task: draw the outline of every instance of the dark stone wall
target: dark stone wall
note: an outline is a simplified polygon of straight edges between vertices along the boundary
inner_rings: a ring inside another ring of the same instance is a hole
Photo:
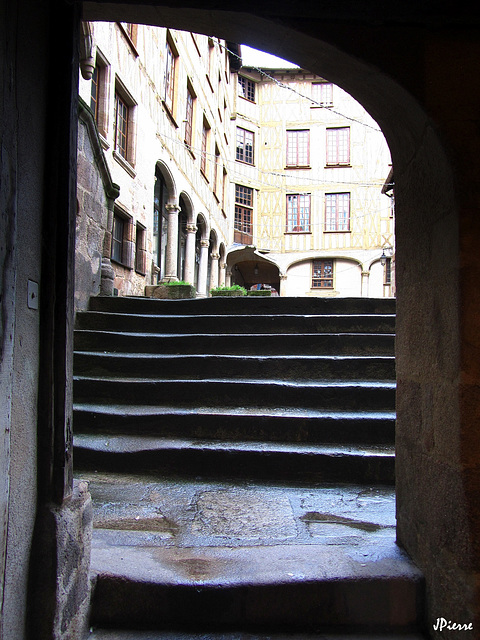
[[[92,113],[85,103],[80,100],[77,151],[77,204],[75,258],[75,311],[87,309],[90,297],[98,295],[112,295],[114,272],[110,262],[110,241],[113,218],[113,203],[119,193],[119,187],[113,183],[103,151]]]
[[[86,482],[75,482],[72,493],[61,505],[50,504],[41,506],[38,516],[33,545],[33,553],[35,558],[32,569],[32,579],[36,587],[35,597],[31,600],[30,623],[31,638],[58,640],[70,639],[79,640],[87,636],[91,585],[89,575],[93,512],[91,499]]]

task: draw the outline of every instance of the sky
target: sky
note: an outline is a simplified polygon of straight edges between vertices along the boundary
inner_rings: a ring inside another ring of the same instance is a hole
[[[253,66],[263,68],[295,68],[299,66],[284,60],[271,54],[259,51],[248,46],[241,44],[241,50],[242,62],[244,66]]]

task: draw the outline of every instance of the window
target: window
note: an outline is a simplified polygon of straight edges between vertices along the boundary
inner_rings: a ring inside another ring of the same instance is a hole
[[[193,123],[194,103],[195,97],[190,87],[187,87],[186,109],[185,120],[185,143],[190,147],[192,146],[193,130]]]
[[[134,100],[119,78],[117,77],[115,81],[114,124],[114,151],[113,155],[116,161],[133,177],[136,175],[134,170],[135,158],[135,152],[134,141],[136,105]]]
[[[202,133],[201,159],[201,170],[205,177],[207,177],[207,167],[208,145],[209,139],[210,127],[205,119],[203,122]]]
[[[222,210],[225,211],[226,206],[226,198],[227,178],[227,172],[224,165],[223,169],[222,182],[222,194],[221,198]]]
[[[312,83],[312,99],[316,104],[313,106],[333,106],[333,85],[330,83],[324,83]]]
[[[121,22],[120,25],[124,33],[127,37],[131,45],[135,48],[137,43],[137,37],[138,25],[134,23]]]
[[[309,138],[310,130],[296,130],[294,131],[287,131],[287,167],[304,167],[309,166],[310,159],[309,158]]]
[[[212,92],[214,92],[214,88],[212,82],[213,81],[215,68],[214,69],[215,53],[215,43],[213,39],[209,38],[208,41],[208,67],[206,77]]]
[[[391,258],[387,258],[385,263],[384,272],[384,284],[389,286],[392,282],[392,260]]]
[[[327,143],[326,162],[327,166],[349,165],[350,161],[350,127],[344,127],[342,128],[335,128],[327,129]]]
[[[167,185],[163,176],[158,166],[155,170],[154,205],[153,230],[153,258],[158,268],[158,281],[160,281],[165,274],[166,250],[168,230],[168,214],[166,210],[169,195]]]
[[[312,289],[325,288],[333,288],[333,260],[313,260],[312,279]]]
[[[128,160],[128,147],[129,125],[129,107],[117,91],[115,94],[115,144],[114,148],[124,159]]]
[[[252,229],[253,207],[253,189],[246,186],[235,184],[235,207],[234,230],[234,242],[242,244],[252,244]]]
[[[137,24],[131,23],[124,23],[127,34],[131,41],[132,41],[134,45],[136,45],[137,33]]]
[[[98,126],[98,121],[99,107],[101,87],[100,88],[101,76],[101,67],[100,69],[97,63],[93,71],[91,83],[91,91],[90,106],[94,114],[97,124]]]
[[[254,164],[254,133],[239,127],[237,127],[237,135],[236,156],[236,160],[244,162],[248,164]]]
[[[111,259],[116,262],[128,268],[132,268],[132,254],[133,244],[132,240],[133,226],[132,219],[116,210],[114,212],[111,253]]]
[[[395,214],[395,200],[393,194],[390,197],[390,218],[393,218]]]
[[[165,89],[164,103],[169,111],[173,116],[174,110],[175,87],[176,73],[176,61],[178,56],[175,53],[171,44],[167,38],[166,45]]]
[[[92,76],[90,98],[90,107],[94,115],[98,130],[105,138],[107,128],[106,123],[107,99],[107,84],[108,68],[106,63],[99,56],[97,51],[96,61]]]
[[[310,194],[294,194],[292,195],[287,195],[287,217],[286,232],[310,232]]]
[[[249,79],[239,75],[238,78],[238,84],[239,96],[240,96],[251,102],[255,102],[255,82]]]
[[[140,275],[145,275],[146,271],[146,230],[144,226],[137,222],[136,226],[135,249],[135,269]]]
[[[341,232],[350,231],[350,193],[325,194],[325,231],[339,231]]]
[[[215,154],[214,171],[213,188],[213,192],[216,196],[218,200],[218,182],[219,178],[220,156],[220,152],[216,144],[215,146]]]

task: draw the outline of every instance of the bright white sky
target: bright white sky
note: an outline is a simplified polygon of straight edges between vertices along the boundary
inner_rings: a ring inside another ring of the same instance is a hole
[[[244,66],[248,66],[273,69],[274,68],[296,68],[299,66],[284,60],[271,54],[259,51],[248,46],[241,44],[241,50],[242,62]]]

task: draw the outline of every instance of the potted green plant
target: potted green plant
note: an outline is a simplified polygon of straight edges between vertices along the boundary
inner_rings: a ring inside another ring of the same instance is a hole
[[[183,299],[194,298],[196,294],[195,287],[190,283],[183,281],[171,281],[167,282],[164,282],[157,285],[149,285],[145,287],[145,296],[160,299]]]
[[[256,290],[249,290],[247,293],[248,296],[257,297],[266,297],[271,296],[271,292],[272,293],[270,289],[263,289],[259,290],[255,289]]]
[[[239,285],[233,285],[229,286],[221,286],[213,288],[210,292],[212,297],[216,297],[225,296],[232,297],[245,296],[247,292],[245,288]]]

